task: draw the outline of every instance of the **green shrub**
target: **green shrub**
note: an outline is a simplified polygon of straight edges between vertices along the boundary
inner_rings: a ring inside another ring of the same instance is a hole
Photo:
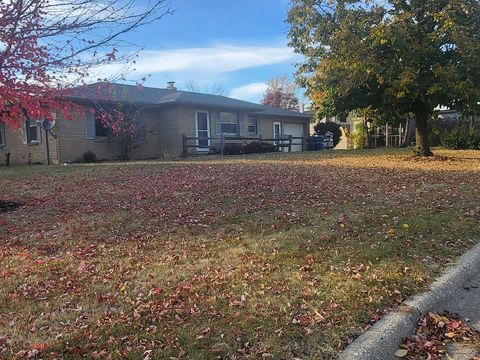
[[[325,122],[321,122],[317,123],[314,127],[314,130],[317,135],[325,135],[325,133],[329,131],[333,133],[333,137],[334,147],[337,146],[341,139],[342,135],[341,127],[339,124],[332,122],[329,121]]]
[[[270,143],[264,142],[255,141],[250,143],[249,143],[244,146],[244,154],[263,153],[274,152],[276,149],[274,145]]]
[[[265,153],[272,152],[276,151],[276,147],[272,144],[267,142],[254,141],[249,143],[226,143],[224,146],[224,154],[227,155],[252,154],[257,153]],[[221,154],[221,150],[220,146],[216,146],[216,152]]]
[[[361,149],[365,148],[365,144],[367,140],[367,135],[365,131],[365,127],[363,122],[358,121],[353,123],[354,129],[352,132],[349,132],[350,146],[354,149]]]
[[[474,126],[462,127],[459,126],[449,131],[442,132],[441,140],[442,144],[445,148],[457,150],[462,149],[480,149],[480,130]]]
[[[235,155],[242,154],[244,153],[242,144],[236,143],[228,143],[224,145],[224,154],[227,155]]]
[[[83,158],[84,162],[88,163],[92,163],[96,162],[96,154],[91,151],[88,151],[83,154]]]

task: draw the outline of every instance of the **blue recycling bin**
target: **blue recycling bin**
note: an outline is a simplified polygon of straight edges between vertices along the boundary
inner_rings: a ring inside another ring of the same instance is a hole
[[[317,146],[316,150],[323,150],[324,148],[324,137],[323,135],[319,135],[314,138],[316,138]]]
[[[315,136],[311,136],[308,141],[307,148],[308,151],[318,151],[323,149],[324,147],[324,136],[322,135],[313,135]]]

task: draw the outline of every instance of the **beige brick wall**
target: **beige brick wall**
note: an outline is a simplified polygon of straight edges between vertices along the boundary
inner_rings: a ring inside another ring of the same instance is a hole
[[[210,137],[219,137],[216,133],[216,125],[219,120],[218,118],[220,111],[232,112],[232,110],[217,108],[207,108],[188,106],[180,106],[177,111],[178,123],[178,137],[180,146],[173,144],[171,145],[176,148],[175,156],[181,155],[181,138],[183,133],[188,137],[196,137],[195,128],[195,111],[208,111],[210,122]],[[257,116],[259,128],[259,134],[248,133],[248,112],[239,112],[240,128],[240,136],[256,137],[260,135],[265,139],[269,139],[273,138],[273,122],[281,122],[283,127],[283,123],[299,123],[304,125],[304,134],[308,136],[309,134],[309,120],[307,119],[281,116],[269,116],[261,115]],[[195,152],[194,148],[189,149],[189,153]],[[189,141],[189,144],[193,145],[194,141]]]
[[[130,159],[134,160],[147,159],[155,159],[163,156],[161,149],[160,139],[159,118],[159,110],[157,109],[150,108],[142,111],[139,115],[137,126],[137,130],[139,133],[138,139],[134,142],[133,147],[130,153]]]
[[[163,157],[178,157],[182,155],[182,132],[180,131],[179,114],[180,109],[176,107],[168,107],[170,108],[158,109],[158,118],[159,136],[160,152]]]
[[[130,154],[131,160],[150,159],[154,159],[164,157],[176,157],[181,155],[182,149],[182,144],[181,135],[178,130],[177,113],[176,107],[169,107],[165,108],[149,108],[142,111],[139,116],[139,129],[141,129],[143,134],[143,139],[135,144]],[[87,139],[86,134],[86,123],[85,118],[75,115],[72,121],[66,120],[59,116],[58,127],[59,136],[60,162],[75,162],[82,161],[83,153],[90,151],[94,152],[97,156],[97,160],[118,160],[121,154],[120,143],[114,138]]]
[[[72,120],[67,120],[57,113],[57,121],[56,130],[58,133],[59,159],[61,163],[78,162],[82,162],[84,152],[91,151],[96,154],[97,160],[118,160],[120,157],[120,146],[115,139],[102,138],[94,139],[87,139],[86,134],[86,125],[85,116],[74,114]]]
[[[23,123],[20,129],[14,129],[5,126],[5,146],[0,146],[0,164],[5,164],[6,158],[6,154],[10,152],[10,164],[47,164],[47,154],[45,138],[45,131],[40,128],[40,142],[27,144],[24,125]],[[53,136],[49,135],[49,139],[50,159],[52,164],[58,164],[58,141]],[[58,133],[56,129],[52,131],[53,135]]]
[[[178,123],[178,137],[180,140],[180,147],[177,153],[181,155],[181,142],[182,134],[184,134],[188,137],[196,137],[196,111],[207,111],[209,114],[210,137],[214,138],[220,136],[216,132],[220,112],[236,112],[235,110],[218,108],[207,108],[199,106],[196,107],[192,106],[179,106],[177,111]],[[257,137],[258,134],[248,133],[248,112],[237,112],[239,117],[240,133],[241,136]],[[196,149],[190,148],[188,153],[194,153]],[[190,140],[188,145],[194,145],[194,141]]]
[[[225,109],[183,105],[160,108],[150,108],[143,111],[140,116],[140,125],[144,130],[145,138],[144,142],[136,144],[130,155],[131,159],[151,159],[165,157],[178,157],[182,155],[182,135],[184,134],[189,137],[196,137],[195,126],[195,112],[200,110],[209,112],[210,124],[210,137],[216,137],[216,125],[219,120],[218,116],[221,111],[233,111]],[[50,157],[53,163],[79,162],[83,161],[83,155],[87,150],[95,153],[98,160],[118,160],[120,156],[120,144],[114,139],[101,138],[97,139],[86,139],[86,118],[75,114],[72,120],[67,120],[57,113],[57,124],[52,133],[59,135],[57,140],[50,136]],[[6,128],[6,146],[0,149],[0,163],[4,162],[6,153],[11,152],[11,164],[46,163],[45,132],[41,131],[42,142],[38,144],[26,144],[24,129],[13,130]],[[258,115],[259,133],[264,139],[273,137],[273,122],[278,121],[282,123],[304,123],[304,134],[309,134],[309,121],[304,119],[285,117],[264,116]],[[248,133],[248,112],[239,112],[240,128],[240,135],[245,136],[255,137],[259,135]],[[192,147],[188,152],[196,152]]]
[[[259,115],[258,120],[260,124],[260,131],[262,135],[262,138],[269,138],[269,139],[273,138],[273,122],[278,122],[282,123],[282,130],[285,123],[300,123],[304,125],[304,136],[309,136],[309,125],[310,123],[308,119],[290,117],[280,116],[271,116]]]

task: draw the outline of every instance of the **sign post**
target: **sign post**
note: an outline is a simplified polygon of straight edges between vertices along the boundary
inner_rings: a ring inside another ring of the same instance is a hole
[[[49,142],[49,137],[48,139],[49,130],[45,128],[45,139],[46,143],[47,159],[47,165],[50,165],[50,159]]]
[[[47,156],[47,164],[50,165],[51,163],[50,158],[49,139],[49,135],[50,131],[54,128],[56,124],[55,120],[49,121],[51,120],[46,119],[42,122],[42,126],[45,131],[45,137]]]

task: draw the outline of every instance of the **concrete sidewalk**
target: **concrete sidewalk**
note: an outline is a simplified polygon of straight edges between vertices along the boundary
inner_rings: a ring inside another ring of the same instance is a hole
[[[480,272],[471,280],[465,284],[458,294],[457,298],[446,304],[440,309],[436,310],[440,312],[445,311],[458,314],[463,320],[468,319],[471,326],[475,329],[480,331]],[[467,360],[479,355],[476,349],[466,345],[460,344],[456,344],[448,347],[448,355],[451,359],[458,360]]]
[[[428,291],[414,296],[408,299],[400,306],[388,314],[346,348],[344,352],[338,357],[342,360],[385,360],[396,359],[394,353],[398,349],[404,338],[414,334],[421,317],[431,311],[441,313],[445,311],[458,314],[463,318],[469,318],[473,327],[480,330],[480,243],[458,258],[456,265],[445,270],[442,276],[432,283]],[[475,356],[471,349],[458,347],[450,349],[450,358],[459,360],[470,359]]]

